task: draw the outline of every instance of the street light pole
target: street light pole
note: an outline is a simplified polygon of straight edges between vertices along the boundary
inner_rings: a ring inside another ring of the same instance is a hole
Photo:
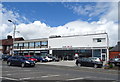
[[[14,47],[15,35],[16,26],[15,22],[11,21],[13,20],[7,20],[12,23],[13,23],[14,27],[13,34],[13,50],[12,55],[14,55]]]

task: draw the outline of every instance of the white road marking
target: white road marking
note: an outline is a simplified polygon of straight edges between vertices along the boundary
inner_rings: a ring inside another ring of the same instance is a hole
[[[61,76],[59,75],[48,75],[46,76],[41,76],[41,78],[53,77]]]
[[[32,78],[29,77],[27,78],[21,78],[18,80],[27,80]]]
[[[19,80],[17,79],[7,77],[0,77],[1,78],[11,80]]]
[[[73,80],[80,80],[85,78],[80,77],[82,78],[79,78],[67,79],[68,81]]]
[[[8,76],[13,74],[7,74]]]

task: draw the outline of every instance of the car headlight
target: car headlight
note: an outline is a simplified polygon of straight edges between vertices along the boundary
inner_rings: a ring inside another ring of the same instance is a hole
[[[28,61],[26,61],[26,63],[31,63]]]

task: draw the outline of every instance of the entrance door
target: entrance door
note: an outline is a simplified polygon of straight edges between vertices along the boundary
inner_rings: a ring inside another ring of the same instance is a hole
[[[106,53],[102,53],[102,55],[101,59],[104,61],[106,61]]]

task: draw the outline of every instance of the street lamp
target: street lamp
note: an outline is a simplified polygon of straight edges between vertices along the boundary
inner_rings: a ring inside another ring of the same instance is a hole
[[[14,47],[15,35],[16,26],[15,22],[11,21],[13,20],[7,20],[12,23],[13,23],[14,27],[13,36],[13,55],[14,53]]]

